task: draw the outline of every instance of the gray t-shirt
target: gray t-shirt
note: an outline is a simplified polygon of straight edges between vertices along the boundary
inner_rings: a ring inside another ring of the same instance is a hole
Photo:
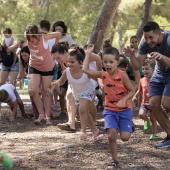
[[[151,49],[147,43],[146,43],[145,39],[142,39],[142,40],[139,47],[138,52],[138,54],[143,55],[153,52],[157,52],[162,54],[163,55],[168,56],[166,57],[170,58],[170,31],[164,31],[164,38],[161,44],[156,46],[157,47],[152,48]],[[167,67],[164,62],[157,60],[156,61],[156,65],[155,70],[159,72],[168,73],[170,74],[170,67]]]

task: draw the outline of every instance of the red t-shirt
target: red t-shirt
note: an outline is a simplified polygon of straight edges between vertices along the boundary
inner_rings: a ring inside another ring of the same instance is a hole
[[[149,87],[150,79],[148,79],[145,77],[141,79],[140,78],[138,90],[141,92],[142,92],[142,100],[141,105],[144,105],[145,102],[149,101],[149,97],[147,96],[149,89],[148,91]]]
[[[125,110],[128,108],[131,108],[130,101],[127,101],[126,104],[126,108],[119,108],[117,107],[117,103],[125,96],[128,94],[128,90],[127,89],[124,85],[123,78],[124,71],[118,69],[118,74],[114,77],[110,76],[107,72],[103,72],[102,77],[104,86],[105,100],[105,109],[106,109],[117,112]]]

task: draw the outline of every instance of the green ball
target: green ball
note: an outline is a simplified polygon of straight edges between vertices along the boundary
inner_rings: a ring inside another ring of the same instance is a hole
[[[1,151],[0,153],[3,157],[3,159],[2,164],[5,169],[6,170],[11,170],[13,166],[13,165],[12,161],[4,151]]]

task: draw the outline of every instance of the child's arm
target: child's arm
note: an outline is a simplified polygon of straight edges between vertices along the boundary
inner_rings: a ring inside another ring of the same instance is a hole
[[[61,37],[61,33],[59,32],[51,32],[53,33],[43,34],[44,39],[46,42],[50,39],[56,38],[56,45],[57,43],[60,39]]]
[[[18,105],[16,100],[14,101],[9,103],[10,108],[12,108],[11,113],[10,121],[12,122],[16,120],[15,119],[17,114],[17,109]]]
[[[14,49],[18,48],[21,42],[20,41],[16,43],[17,44],[12,45],[9,47],[8,47],[6,51],[8,52],[12,52]]]
[[[102,71],[97,71],[91,70],[89,69],[89,65],[91,54],[94,48],[94,46],[95,45],[91,44],[87,46],[86,56],[83,63],[83,70],[82,68],[83,72],[84,72],[88,75],[90,75],[88,76],[95,79],[99,78],[102,78]]]
[[[51,89],[54,90],[56,86],[57,84],[57,86],[61,86],[65,83],[67,79],[66,70],[64,70],[64,71],[59,79],[51,83]]]
[[[140,74],[139,70],[133,70],[134,74],[135,82],[136,82],[136,86],[134,87],[136,91],[138,88],[139,83],[141,76],[140,78]]]
[[[131,82],[130,81],[130,80],[126,72],[124,72],[123,77],[123,81],[124,85],[127,89],[129,91],[127,95],[122,98],[117,104],[118,107],[120,108],[124,108],[127,106],[125,104],[127,100],[131,99],[134,94],[135,94],[135,90]]]
[[[138,89],[134,96],[133,95],[132,101],[135,102],[139,99],[136,99],[141,96],[142,96],[142,92]]]

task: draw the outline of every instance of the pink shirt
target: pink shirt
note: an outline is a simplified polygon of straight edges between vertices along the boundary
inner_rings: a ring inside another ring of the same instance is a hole
[[[40,71],[45,72],[52,71],[54,67],[54,62],[52,56],[51,57],[49,46],[46,48],[45,49],[43,41],[43,36],[40,36],[40,40],[37,46],[34,46],[29,40],[28,42],[28,46],[30,50],[30,56],[29,65],[34,68]]]

